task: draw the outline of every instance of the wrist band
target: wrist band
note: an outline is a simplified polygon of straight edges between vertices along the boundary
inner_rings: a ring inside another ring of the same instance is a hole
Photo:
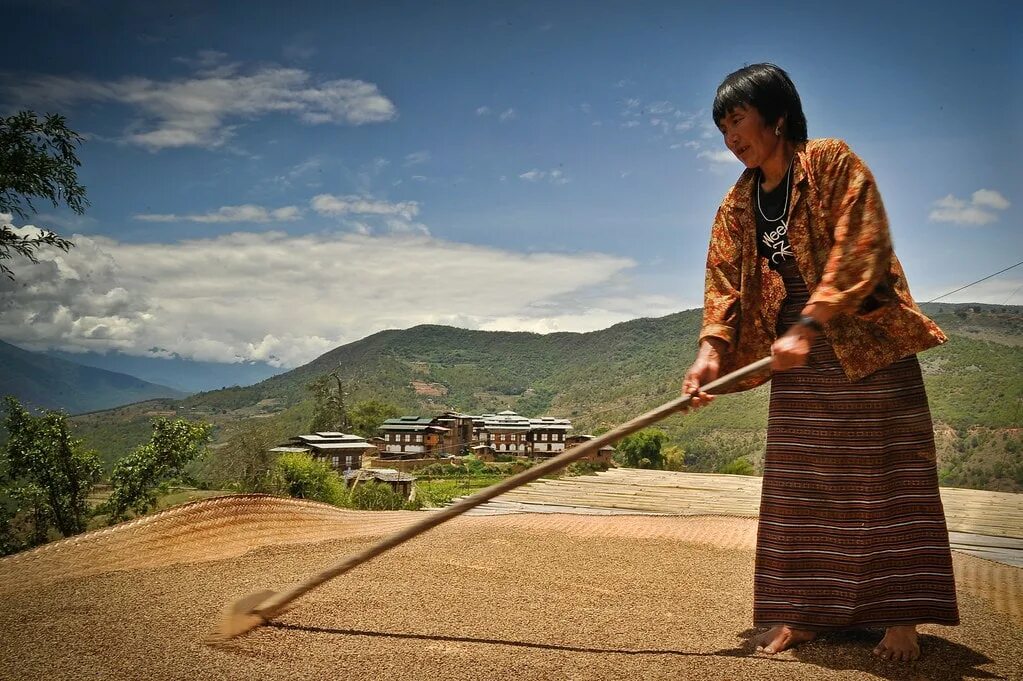
[[[807,327],[822,335],[824,331],[822,324],[818,320],[811,316],[807,315],[802,315],[796,324]]]

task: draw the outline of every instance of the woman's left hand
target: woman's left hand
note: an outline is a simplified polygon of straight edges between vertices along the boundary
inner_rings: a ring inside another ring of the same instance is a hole
[[[772,359],[772,371],[784,371],[789,369],[806,365],[815,334],[811,329],[797,324],[774,342],[771,349]]]

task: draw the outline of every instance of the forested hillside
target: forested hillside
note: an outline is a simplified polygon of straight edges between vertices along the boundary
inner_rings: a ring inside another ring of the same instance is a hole
[[[248,427],[277,428],[281,435],[292,434],[311,413],[307,383],[338,368],[349,389],[351,401],[374,399],[393,403],[409,413],[430,414],[452,409],[473,414],[510,408],[528,416],[547,414],[572,418],[576,432],[593,432],[608,428],[676,396],[683,373],[694,355],[701,311],[690,310],[655,319],[637,319],[591,333],[538,334],[476,331],[438,326],[421,326],[402,331],[384,331],[327,353],[308,364],[252,386],[199,393],[179,401],[135,406],[80,418],[81,432],[96,449],[130,446],[134,433],[145,434],[150,415],[164,411],[206,418],[218,424],[220,439]],[[1023,490],[1023,464],[1019,455],[1023,414],[1023,308],[1016,306],[965,305],[928,305],[927,310],[951,337],[949,343],[920,355],[938,433],[940,470],[945,484],[1005,490]],[[719,399],[713,407],[663,423],[674,446],[682,447],[690,470],[720,470],[741,459],[759,471],[766,420],[767,391],[760,389]]]

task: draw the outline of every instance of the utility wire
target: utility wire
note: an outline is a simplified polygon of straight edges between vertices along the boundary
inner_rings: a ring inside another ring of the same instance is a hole
[[[1018,287],[1017,287],[1003,303],[1002,305],[1003,305],[1007,304],[1009,300],[1011,300],[1022,288],[1023,290],[1023,284],[1022,284]]]
[[[975,281],[928,301],[924,304],[934,302],[952,294],[958,292],[1005,272],[1023,264],[1023,260],[1013,265]]]

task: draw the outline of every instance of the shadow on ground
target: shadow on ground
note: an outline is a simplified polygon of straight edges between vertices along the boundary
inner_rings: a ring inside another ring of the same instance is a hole
[[[694,657],[749,657],[749,652],[744,648],[708,652],[679,650],[667,648],[611,648],[571,645],[489,638],[365,630],[353,629],[339,629],[269,622],[265,627],[307,633],[402,639],[412,639],[428,641],[457,642],[518,647],[539,650],[546,650],[595,654],[634,655]],[[766,663],[791,663],[797,661],[763,658],[752,658],[761,660]]]
[[[774,662],[794,661],[836,671],[862,671],[890,681],[958,681],[968,679],[1002,679],[1006,678],[978,668],[995,661],[964,645],[931,635],[921,634],[919,641],[922,652],[922,658],[912,663],[891,662],[877,657],[872,651],[883,635],[883,631],[866,629],[824,633],[811,643],[804,644],[793,650],[789,659],[773,657],[755,652],[753,639],[760,632],[755,629],[748,629],[738,634],[745,642],[739,648],[717,651],[717,655],[736,656],[749,656]]]

